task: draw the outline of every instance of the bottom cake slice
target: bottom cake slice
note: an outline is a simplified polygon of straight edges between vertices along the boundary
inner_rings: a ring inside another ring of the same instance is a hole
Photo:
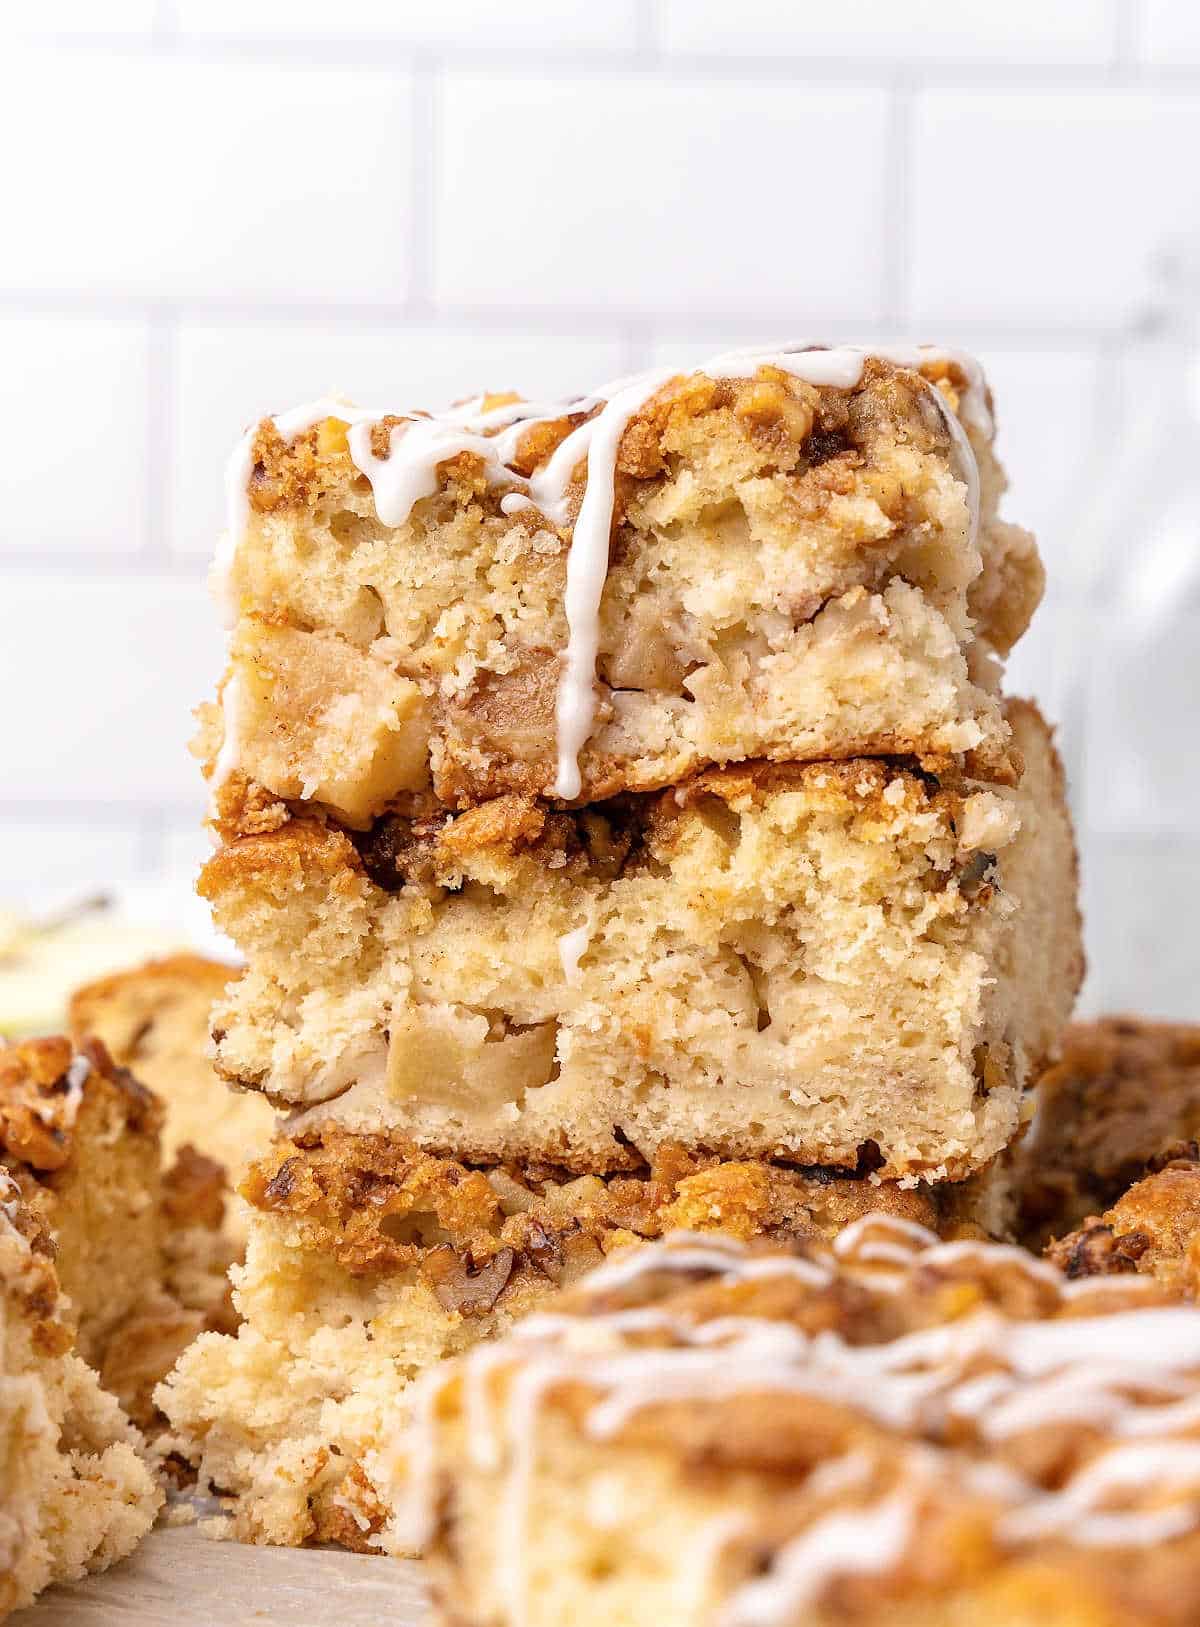
[[[143,1443],[114,1398],[101,1389],[96,1374],[72,1351],[72,1331],[62,1316],[60,1287],[53,1263],[54,1246],[46,1229],[23,1200],[14,1179],[0,1167],[0,1618],[27,1604],[46,1586],[105,1568],[127,1555],[150,1529],[163,1497],[142,1455]]]
[[[656,1238],[678,1226],[745,1237],[826,1238],[874,1206],[951,1235],[979,1236],[1005,1225],[1003,1192],[989,1174],[952,1186],[906,1189],[837,1172],[695,1158],[664,1147],[651,1170],[616,1177],[574,1176],[553,1168],[476,1168],[423,1153],[384,1135],[356,1135],[329,1126],[296,1141],[282,1140],[249,1174],[242,1189],[251,1206],[246,1267],[234,1271],[235,1301],[245,1321],[235,1336],[201,1335],[156,1395],[173,1428],[167,1444],[196,1467],[202,1483],[234,1497],[235,1531],[242,1540],[290,1545],[329,1540],[362,1550],[387,1544],[396,1487],[381,1488],[374,1468],[383,1447],[393,1438],[409,1382],[433,1363],[495,1336],[575,1282],[614,1248]]]
[[[410,1489],[412,1524],[390,1538],[426,1546],[442,1623],[463,1627],[869,1627],[1186,1627],[1200,1615],[1200,1310],[1171,1301],[1149,1276],[1071,1282],[1049,1265],[1010,1247],[939,1239],[897,1217],[866,1216],[827,1245],[757,1246],[686,1233],[609,1262],[547,1314],[530,1318],[506,1340],[429,1376],[414,1397],[415,1428],[376,1473]]]

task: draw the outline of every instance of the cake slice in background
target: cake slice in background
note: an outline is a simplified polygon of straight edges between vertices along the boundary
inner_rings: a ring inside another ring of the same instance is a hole
[[[102,892],[89,896],[61,899],[37,912],[0,906],[0,1042],[60,1032],[65,1028],[67,1003],[74,988],[122,967],[181,948],[193,934],[165,924],[181,900],[156,893],[152,904]],[[193,912],[194,901],[188,899],[180,914]]]
[[[1103,1213],[1090,1213],[1075,1230],[1060,1235],[1046,1246],[1045,1255],[1073,1279],[1134,1274],[1152,1277],[1170,1292],[1193,1301],[1200,1299],[1200,1145],[1194,1140],[1170,1148],[1150,1161],[1146,1169]]]
[[[157,1097],[112,1062],[98,1040],[86,1041],[78,1052],[66,1038],[49,1038],[0,1049],[0,1164],[53,1241],[57,1275],[63,1294],[62,1316],[73,1331],[76,1348],[140,1425],[153,1426],[152,1388],[190,1340],[205,1327],[230,1326],[226,1274],[232,1253],[221,1230],[223,1173],[216,1164],[179,1163],[163,1175],[160,1140],[163,1111]]]
[[[99,1038],[117,1064],[130,1070],[160,1098],[164,1111],[162,1142],[164,1159],[169,1163],[187,1146],[225,1167],[232,1189],[246,1166],[268,1148],[274,1126],[274,1113],[261,1096],[232,1090],[214,1071],[209,1057],[212,1007],[238,973],[234,966],[193,954],[178,954],[116,972],[74,991],[68,1007],[68,1024],[78,1043],[93,1035]],[[243,1228],[239,1206],[233,1200],[227,1205],[226,1228],[240,1240]]]
[[[28,1604],[46,1587],[104,1569],[128,1555],[150,1529],[164,1498],[146,1461],[144,1443],[115,1399],[103,1390],[96,1375],[73,1350],[73,1329],[61,1313],[61,1298],[50,1234],[9,1173],[0,1167],[0,1488],[0,1618]]]
[[[1064,1036],[1062,1055],[1039,1079],[1031,1100],[1035,1111],[1028,1133],[1012,1151],[1013,1182],[1020,1194],[1019,1231],[1023,1242],[1036,1249],[1073,1231],[1087,1218],[1110,1208],[1146,1171],[1148,1165],[1181,1144],[1200,1139],[1200,1026],[1127,1016],[1104,1017],[1071,1025]]]

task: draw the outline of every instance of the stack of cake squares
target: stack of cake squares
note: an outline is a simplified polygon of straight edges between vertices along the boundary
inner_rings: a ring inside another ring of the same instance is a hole
[[[811,348],[726,354],[687,371],[660,370],[558,404],[484,395],[441,414],[379,413],[329,399],[254,425],[234,454],[217,584],[227,614],[229,666],[199,732],[217,846],[199,886],[246,962],[212,1013],[216,1068],[233,1087],[262,1093],[283,1115],[274,1145],[247,1172],[247,1263],[234,1278],[242,1328],[197,1339],[158,1396],[177,1452],[235,1503],[238,1533],[249,1540],[396,1547],[386,1445],[400,1425],[404,1385],[435,1361],[505,1330],[617,1248],[685,1229],[752,1239],[826,1238],[873,1210],[948,1237],[1004,1235],[1006,1151],[1023,1125],[1026,1087],[1055,1055],[1083,973],[1073,836],[1051,732],[1033,705],[1001,694],[1002,662],[1037,608],[1043,575],[1032,537],[1002,519],[990,392],[972,359],[939,349]]]

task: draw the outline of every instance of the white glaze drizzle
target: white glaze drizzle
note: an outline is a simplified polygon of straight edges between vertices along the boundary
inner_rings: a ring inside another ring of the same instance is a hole
[[[17,1228],[17,1219],[21,1204],[21,1196],[19,1187],[6,1170],[0,1168],[0,1211],[6,1222],[11,1235],[23,1252],[30,1253],[30,1243]]]
[[[489,484],[510,487],[499,503],[505,515],[535,509],[560,531],[571,528],[564,607],[569,630],[556,700],[557,760],[553,794],[569,802],[581,794],[580,756],[595,724],[599,610],[607,574],[615,496],[615,468],[621,440],[631,418],[680,370],[660,369],[610,383],[586,397],[558,403],[515,402],[484,410],[481,398],[433,416],[387,414],[324,398],[273,418],[274,429],[288,442],[330,417],[346,424],[351,461],[370,480],[380,521],[393,528],[406,522],[415,503],[437,492],[439,465],[465,452],[480,457]],[[850,389],[859,385],[866,360],[873,356],[915,369],[933,362],[953,362],[968,381],[959,403],[962,420],[986,438],[993,433],[985,384],[978,363],[965,354],[929,346],[840,346],[827,349],[781,348],[728,352],[691,369],[715,378],[748,378],[767,365],[813,385]],[[237,554],[248,520],[256,425],[242,438],[227,467],[227,528],[217,551],[212,580],[227,629],[233,627],[238,611],[233,582]],[[536,425],[594,412],[563,439],[544,467],[525,480],[510,465],[527,430]],[[971,547],[975,545],[979,519],[979,475],[974,453],[959,419],[935,386],[929,385],[954,443],[957,474],[967,488]],[[226,745],[219,754],[209,786],[215,792],[238,764],[237,730],[227,715],[231,701],[227,684]],[[387,458],[377,457],[372,446],[374,428],[387,416],[400,417],[390,428]],[[579,465],[586,466],[582,498],[571,526],[571,491]]]
[[[1003,1541],[1018,1542],[1059,1534],[1082,1546],[1140,1545],[1165,1540],[1195,1528],[1200,1521],[1200,1441],[1167,1441],[1116,1447],[1093,1460],[1060,1491],[1026,1503],[1002,1517],[998,1531]],[[1111,1491],[1137,1491],[1151,1488],[1191,1492],[1188,1501],[1147,1510],[1113,1511],[1104,1508],[1104,1497]]]
[[[590,942],[591,930],[589,924],[585,923],[558,938],[558,951],[566,983],[571,987],[578,987],[582,981],[580,961]]]
[[[621,439],[631,417],[674,375],[668,369],[648,374],[614,393],[598,416],[583,425],[558,448],[545,473],[553,495],[565,474],[571,441],[581,438],[579,451],[586,445],[587,479],[568,554],[564,605],[568,626],[568,637],[556,700],[557,772],[553,794],[572,801],[581,791],[580,754],[591,733],[596,710],[595,679],[599,640],[599,608],[608,570],[615,491],[616,462]]]
[[[513,1624],[524,1620],[528,1581],[523,1560],[540,1407],[549,1389],[580,1382],[596,1395],[584,1424],[592,1439],[613,1438],[639,1411],[668,1402],[706,1402],[738,1394],[802,1393],[864,1413],[886,1428],[914,1435],[905,1477],[876,1502],[820,1513],[779,1555],[769,1575],[739,1589],[729,1601],[723,1627],[779,1627],[839,1576],[890,1569],[908,1549],[922,1485],[939,1469],[997,1505],[996,1539],[1013,1547],[1050,1536],[1086,1547],[1153,1544],[1196,1530],[1200,1516],[1200,1310],[1179,1305],[1125,1308],[1103,1314],[1015,1322],[990,1308],[880,1344],[851,1346],[830,1329],[811,1337],[791,1323],[735,1315],[698,1323],[658,1305],[607,1310],[604,1301],[662,1272],[739,1282],[766,1275],[772,1262],[818,1292],[839,1274],[876,1289],[883,1248],[891,1247],[891,1274],[902,1282],[910,1269],[968,1261],[983,1273],[1020,1271],[1065,1304],[1072,1288],[1054,1268],[1001,1244],[941,1243],[921,1226],[876,1213],[847,1228],[823,1258],[752,1253],[722,1235],[682,1234],[616,1258],[591,1276],[579,1311],[530,1317],[501,1345],[474,1352],[462,1364],[470,1452],[503,1471],[503,1593]],[[1071,1423],[1110,1437],[1058,1490],[1048,1491],[1007,1466],[920,1444],[942,1439],[949,1419],[971,1420],[982,1443],[1052,1423]],[[433,1508],[436,1451],[420,1433],[410,1447],[410,1495],[427,1520]],[[449,1379],[439,1372],[422,1381],[424,1420]],[[720,1558],[716,1531],[705,1547],[714,1566]],[[845,1486],[867,1479],[869,1456]],[[838,1489],[813,1479],[813,1497]],[[1127,1506],[1141,1494],[1150,1494],[1150,1506]],[[656,1333],[673,1343],[647,1345]],[[492,1381],[505,1369],[497,1397]]]
[[[898,1492],[869,1507],[842,1507],[818,1519],[779,1552],[768,1576],[745,1584],[733,1594],[720,1618],[722,1627],[769,1627],[789,1620],[805,1606],[817,1599],[828,1583],[844,1575],[881,1573],[898,1562],[910,1542],[915,1515],[909,1497]]]
[[[92,1065],[86,1055],[77,1052],[73,1057],[64,1077],[65,1091],[32,1103],[31,1110],[42,1123],[49,1125],[59,1123],[66,1127],[73,1127],[83,1100],[85,1085],[92,1072]]]

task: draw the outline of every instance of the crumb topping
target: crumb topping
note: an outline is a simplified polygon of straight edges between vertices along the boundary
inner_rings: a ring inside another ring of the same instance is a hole
[[[0,1051],[0,1151],[10,1164],[23,1165],[40,1177],[61,1169],[72,1157],[74,1125],[86,1093],[107,1094],[117,1102],[130,1127],[139,1131],[159,1129],[162,1116],[161,1103],[126,1070],[114,1065],[101,1041],[86,1038],[76,1051],[68,1039],[57,1037],[29,1041]]]
[[[574,1281],[613,1249],[685,1228],[743,1237],[825,1238],[870,1208],[886,1204],[898,1215],[958,1234],[979,1229],[958,1220],[955,1193],[875,1185],[841,1171],[795,1168],[758,1161],[725,1161],[665,1145],[650,1165],[627,1175],[577,1176],[551,1165],[477,1167],[426,1153],[395,1135],[349,1133],[330,1126],[278,1143],[269,1157],[252,1166],[239,1190],[260,1211],[288,1215],[308,1249],[333,1258],[355,1276],[415,1269],[445,1307],[467,1316],[491,1310],[504,1293],[531,1279],[558,1286]]]

